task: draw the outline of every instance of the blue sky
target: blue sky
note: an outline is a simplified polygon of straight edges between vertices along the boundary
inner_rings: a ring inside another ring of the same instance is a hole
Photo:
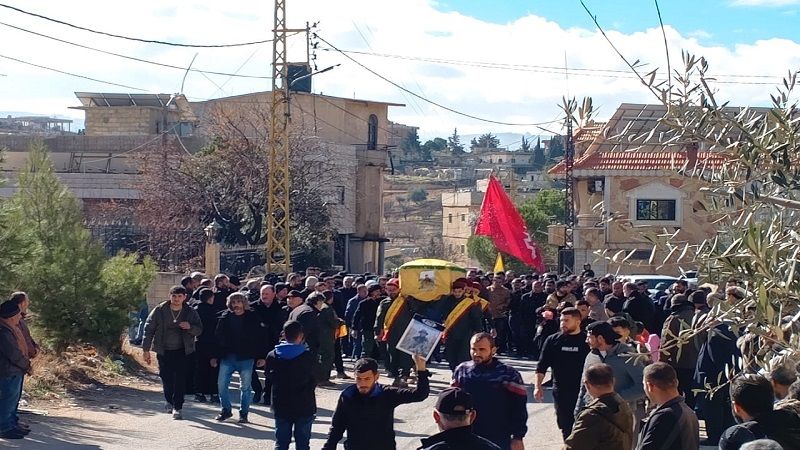
[[[800,36],[800,1],[784,0],[751,0],[738,3],[732,0],[661,0],[659,4],[664,22],[672,26],[683,34],[698,37],[701,42],[717,45],[732,46],[738,43],[774,38],[783,38],[797,41]],[[443,11],[454,11],[496,23],[507,23],[528,14],[543,16],[566,28],[576,27],[590,28],[594,25],[578,0],[441,0],[438,7]],[[586,4],[604,27],[628,33],[659,25],[654,3],[650,0],[585,0]]]

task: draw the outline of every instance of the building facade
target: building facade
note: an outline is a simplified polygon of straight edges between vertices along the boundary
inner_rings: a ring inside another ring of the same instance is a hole
[[[445,254],[449,256],[449,260],[464,267],[477,265],[474,261],[469,258],[467,250],[467,241],[473,234],[475,222],[480,212],[480,208],[484,193],[474,189],[442,193],[442,240]]]

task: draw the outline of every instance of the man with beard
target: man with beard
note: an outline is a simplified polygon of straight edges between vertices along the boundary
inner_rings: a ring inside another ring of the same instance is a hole
[[[580,390],[581,377],[584,370],[584,363],[586,356],[589,352],[589,347],[586,341],[586,334],[581,328],[581,314],[576,308],[567,308],[562,311],[560,319],[560,332],[550,336],[545,340],[539,361],[537,365],[536,385],[534,396],[537,401],[541,401],[545,398],[542,383],[548,369],[552,368],[552,380],[554,403],[556,414],[557,424],[561,431],[564,440],[570,435],[575,419],[574,413]]]
[[[335,450],[346,431],[347,435],[346,450],[392,450],[396,448],[394,427],[394,410],[398,405],[424,401],[429,395],[429,372],[427,371],[424,357],[418,355],[413,358],[416,365],[418,384],[416,388],[400,388],[385,386],[379,383],[378,363],[374,359],[366,358],[356,361],[354,368],[356,384],[348,387],[341,394],[332,418],[330,432],[322,450]]]
[[[182,409],[186,387],[186,380],[190,362],[189,356],[195,352],[195,338],[201,334],[203,330],[200,318],[196,311],[186,304],[187,292],[182,286],[173,286],[170,290],[170,299],[156,306],[148,317],[145,326],[145,331],[142,347],[144,363],[151,364],[151,349],[156,352],[165,401],[165,408],[177,420],[182,419]]]
[[[584,370],[596,364],[604,363],[610,366],[613,370],[615,382],[614,391],[627,401],[635,416],[634,424],[638,429],[638,425],[645,415],[645,393],[642,383],[643,377],[644,361],[629,357],[635,351],[629,346],[618,342],[621,336],[614,332],[612,325],[607,322],[595,322],[587,327],[587,342],[591,350],[586,356],[584,364]],[[587,393],[585,385],[581,387],[575,412],[576,416],[583,407],[592,401],[591,396]]]
[[[606,294],[604,298],[604,302],[611,298],[620,299],[623,303],[626,298],[623,287],[625,284],[619,281],[614,281],[611,285],[611,292]],[[602,282],[601,287],[602,289]]]
[[[573,308],[578,300],[572,292],[572,283],[566,280],[559,280],[556,284],[556,291],[547,297],[546,305],[551,308],[557,308],[561,303],[566,303]]]
[[[397,349],[396,347],[405,330],[412,319],[414,314],[415,300],[406,298],[400,294],[399,280],[394,278],[386,283],[387,297],[379,304],[375,326],[376,340],[387,343],[387,356],[386,367],[389,375],[394,377],[393,387],[406,387],[410,374],[412,363],[410,355]]]
[[[452,387],[457,387],[472,395],[477,416],[472,428],[476,434],[489,440],[504,450],[524,450],[523,438],[527,432],[527,420],[528,416],[526,407],[527,391],[520,373],[515,369],[499,361],[496,357],[497,349],[491,334],[481,332],[474,335],[470,341],[471,353],[471,361],[460,364],[453,373]]]
[[[217,357],[211,360],[212,367],[219,366],[218,390],[220,395],[221,411],[216,418],[217,421],[223,421],[232,416],[229,386],[233,373],[238,372],[240,380],[239,386],[240,398],[239,423],[248,423],[249,408],[252,398],[252,376],[254,367],[264,368],[266,354],[263,343],[265,339],[266,331],[257,313],[246,309],[248,304],[246,295],[236,291],[230,295],[227,301],[227,310],[223,312],[217,325],[215,335],[218,343],[217,352]]]

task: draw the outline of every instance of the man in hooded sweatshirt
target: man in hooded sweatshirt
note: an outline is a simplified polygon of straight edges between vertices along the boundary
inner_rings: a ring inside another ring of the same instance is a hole
[[[308,450],[316,406],[315,392],[316,382],[315,374],[316,362],[315,356],[306,348],[302,325],[296,321],[287,321],[283,328],[285,341],[278,344],[267,356],[265,366],[265,373],[272,383],[272,403],[275,419],[276,450],[288,450],[292,435],[295,437],[295,449],[300,450]]]

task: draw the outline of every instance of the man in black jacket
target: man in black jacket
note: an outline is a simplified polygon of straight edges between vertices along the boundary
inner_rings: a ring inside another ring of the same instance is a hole
[[[228,297],[227,304],[228,310],[222,313],[215,334],[218,346],[217,351],[217,358],[210,360],[213,367],[219,365],[220,371],[218,382],[218,387],[222,409],[216,420],[223,421],[232,416],[230,395],[228,389],[233,373],[238,371],[240,379],[240,404],[239,423],[248,423],[249,406],[252,399],[252,376],[254,364],[258,367],[263,367],[265,354],[263,343],[265,336],[265,330],[258,315],[246,309],[247,301],[247,296],[239,292],[234,292]]]
[[[669,364],[658,362],[647,366],[644,370],[644,385],[646,394],[655,408],[642,425],[638,438],[637,450],[695,450],[700,447],[699,434],[699,425],[696,415],[686,404],[678,389],[678,381],[676,372]]]
[[[291,309],[288,320],[299,321],[303,327],[305,341],[319,366],[320,344],[319,311],[316,305],[320,303],[324,302],[324,296],[315,294],[311,295],[304,301],[299,291],[291,291],[288,300],[288,305]]]
[[[265,328],[266,339],[263,343],[266,353],[270,352],[279,342],[282,328],[288,316],[282,309],[276,298],[276,293],[272,284],[266,284],[260,287],[259,299],[255,302],[250,302],[250,308],[259,315],[261,321]],[[265,378],[263,389],[258,376],[254,365],[252,380],[252,384],[254,395],[253,402],[258,403],[262,397],[263,391],[263,401],[265,405],[270,405],[270,392],[271,386],[269,378]]]
[[[738,450],[745,443],[764,438],[771,439],[777,442],[785,449],[800,449],[800,416],[789,410],[779,410],[773,408],[774,393],[770,381],[760,375],[747,374],[732,380],[730,387],[730,394],[733,406],[733,412],[743,422],[726,429],[719,443],[719,450]]]
[[[362,348],[361,356],[365,358],[372,358],[377,352],[377,344],[375,340],[375,324],[377,317],[377,311],[382,298],[382,289],[379,284],[374,284],[368,287],[368,296],[364,300],[360,301],[354,314],[353,321],[353,329],[359,333],[361,338]]]
[[[197,312],[203,327],[202,333],[198,336],[195,345],[195,361],[196,365],[194,373],[195,377],[194,386],[195,400],[202,403],[206,402],[206,395],[210,395],[210,400],[215,403],[219,402],[217,382],[219,369],[211,366],[211,361],[217,354],[215,333],[218,321],[218,312],[214,306],[214,292],[207,288],[202,288],[198,294],[198,302],[193,307]]]
[[[659,334],[661,330],[655,330],[655,308],[652,301],[648,295],[639,291],[634,283],[629,282],[624,284],[623,288],[626,299],[623,308],[623,312],[627,313],[632,317],[634,321],[642,322],[647,330],[652,334]]]
[[[473,433],[471,429],[471,425],[475,418],[476,414],[471,395],[465,391],[458,388],[449,388],[444,390],[439,394],[433,414],[434,419],[441,432],[428,438],[422,439],[422,447],[418,450],[501,450],[498,446],[490,441]]]
[[[347,434],[346,450],[396,450],[395,435],[393,425],[395,408],[402,404],[420,402],[426,399],[429,393],[429,372],[427,372],[424,357],[414,356],[418,378],[417,388],[396,388],[379,384],[378,363],[374,359],[366,358],[358,360],[354,365],[356,384],[348,387],[342,392],[332,418],[332,423],[328,439],[321,450],[335,450],[346,430]]]
[[[295,321],[287,321],[283,328],[285,341],[280,343],[266,356],[265,373],[272,386],[271,392],[275,423],[276,450],[288,450],[293,434],[295,438],[295,448],[299,450],[309,449],[309,444],[316,407],[315,391],[316,383],[314,373],[316,362],[313,354],[305,347],[302,325]]]

